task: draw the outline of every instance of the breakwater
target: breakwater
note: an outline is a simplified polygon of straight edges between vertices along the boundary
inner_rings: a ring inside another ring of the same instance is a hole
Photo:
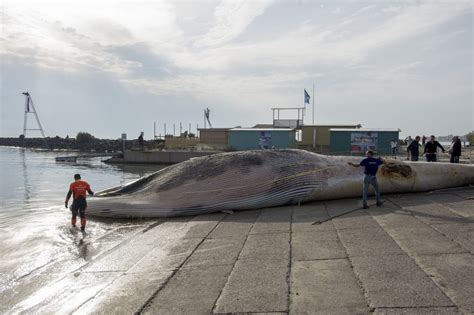
[[[78,141],[74,138],[49,137],[45,138],[22,138],[4,137],[0,139],[0,146],[8,146],[32,148],[52,150],[68,150],[94,152],[117,152],[123,150],[123,141],[120,139],[101,139],[95,138],[84,141]],[[125,149],[128,150],[139,147],[138,140],[125,140]],[[160,148],[162,141],[145,141],[145,147],[150,148]]]

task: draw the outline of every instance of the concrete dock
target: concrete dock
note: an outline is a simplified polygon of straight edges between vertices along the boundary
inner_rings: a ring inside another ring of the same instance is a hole
[[[217,153],[221,153],[221,151],[178,151],[180,150],[154,151],[139,150],[135,151],[126,151],[123,153],[123,157],[112,157],[104,162],[111,163],[143,164],[174,164],[186,161],[192,158],[201,157],[211,155]]]
[[[110,233],[84,249],[86,259],[72,264],[67,272],[56,271],[66,262],[54,262],[18,280],[17,286],[0,294],[0,313],[85,313],[124,314],[141,313],[152,314],[273,313],[368,314],[443,314],[474,313],[474,186],[428,193],[383,196],[384,206],[361,210],[315,225],[311,224],[360,207],[360,199],[348,199],[256,210],[147,221]]]

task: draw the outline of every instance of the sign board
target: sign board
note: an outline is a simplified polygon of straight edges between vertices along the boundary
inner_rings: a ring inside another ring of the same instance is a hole
[[[351,153],[362,153],[367,151],[368,150],[377,151],[378,143],[378,133],[376,132],[352,132],[351,135]]]
[[[122,133],[121,135],[121,139],[124,140],[128,139],[127,138],[127,134],[126,133]]]
[[[300,127],[301,125],[302,127],[302,120],[294,119],[277,119],[273,121],[273,126],[276,128],[290,128],[295,129]]]
[[[259,139],[259,141],[258,145],[260,149],[269,149],[272,147],[271,140],[272,136],[272,132],[270,131],[262,131],[260,134]]]

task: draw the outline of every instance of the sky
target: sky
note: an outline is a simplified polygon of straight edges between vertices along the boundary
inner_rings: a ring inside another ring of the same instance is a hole
[[[312,98],[306,106],[305,124],[312,124],[313,84],[314,85],[315,124],[359,124],[368,128],[400,128],[402,136],[464,134],[474,130],[473,73],[473,1],[352,1],[348,0],[306,1],[227,1],[41,1],[3,0],[0,6],[0,137],[17,137],[23,133],[24,90],[30,93],[47,136],[74,136],[82,130],[97,137],[116,139],[124,132],[134,139],[144,130],[146,140],[152,138],[156,121],[156,135],[164,134],[164,123],[171,134],[175,123],[177,133],[181,121],[183,130],[204,126],[203,109],[209,108],[213,127],[248,127],[260,123],[272,124],[272,107],[304,107],[304,88]],[[33,114],[28,114],[28,128],[37,128]],[[27,137],[40,136],[37,131],[27,131]],[[294,118],[290,113],[280,118]]]

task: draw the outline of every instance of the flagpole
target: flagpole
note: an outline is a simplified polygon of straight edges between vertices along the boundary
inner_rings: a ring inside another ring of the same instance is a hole
[[[313,85],[313,95],[312,104],[313,108],[312,113],[313,114],[312,119],[312,123],[314,126],[315,121],[314,123],[314,115],[315,117],[314,112],[314,82]]]
[[[304,125],[304,117],[305,111],[306,101],[306,97],[305,92],[306,92],[304,88],[304,94],[303,92],[304,98],[304,104],[302,112],[302,125]]]

